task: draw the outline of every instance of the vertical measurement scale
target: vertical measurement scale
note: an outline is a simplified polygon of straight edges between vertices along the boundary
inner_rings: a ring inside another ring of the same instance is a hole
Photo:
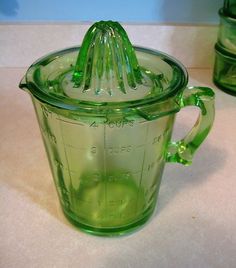
[[[68,155],[67,157],[66,147],[65,147],[66,145],[64,141],[63,133],[62,128],[62,121],[60,117],[60,115],[56,115],[59,117],[55,118],[58,120],[59,124],[60,131],[62,143],[63,143],[64,152],[66,160],[67,168],[70,180],[70,191],[71,193],[72,187],[72,183],[71,174],[69,166]],[[70,193],[70,199],[69,200],[70,204],[69,208],[71,211],[72,196]],[[65,122],[64,120],[63,122]],[[68,123],[67,121],[66,123]]]
[[[138,214],[137,211],[138,213],[138,206],[139,202],[140,194],[141,187],[144,173],[145,170],[144,169],[146,153],[147,148],[145,143],[144,145],[144,149],[142,165],[141,173],[138,189],[136,205],[136,214]],[[145,139],[146,142],[148,142],[148,134],[149,126],[150,125],[146,124]],[[139,123],[139,124],[143,124],[143,121]],[[145,207],[145,201],[144,199],[144,204],[143,204]],[[138,216],[140,215],[136,215]],[[145,199],[145,196],[144,197]]]
[[[109,217],[108,212],[108,207],[107,190],[107,169],[106,164],[107,166],[106,159],[107,154],[106,137],[106,125],[104,122],[103,127],[103,133],[104,131],[103,135],[104,139],[103,141],[104,145],[103,158],[103,166],[105,177],[104,177],[105,179],[104,186],[105,196],[104,194],[105,202],[105,213],[106,217]]]
[[[65,185],[65,180],[63,172],[64,168],[65,169],[64,165],[61,160],[62,156],[59,149],[60,145],[57,134],[60,134],[60,138],[63,138],[61,131],[56,131],[57,127],[56,126],[58,121],[56,120],[58,115],[54,114],[43,105],[44,104],[35,103],[35,107],[38,120],[44,124],[39,124],[40,128],[48,155],[49,155],[50,163],[52,170],[56,175],[55,179],[57,179],[57,183],[59,188],[60,195],[62,196],[62,200],[67,210],[70,210],[70,200],[67,188]],[[37,108],[40,107],[40,109]],[[60,129],[60,123],[59,126]]]

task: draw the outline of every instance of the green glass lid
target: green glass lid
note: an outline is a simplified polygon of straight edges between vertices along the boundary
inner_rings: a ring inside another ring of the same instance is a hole
[[[82,43],[81,47],[75,47],[55,52],[40,59],[31,66],[28,70],[19,87],[26,88],[37,98],[52,105],[68,109],[79,109],[82,107],[93,108],[97,106],[122,108],[146,105],[168,97],[175,94],[186,86],[188,78],[185,68],[177,61],[171,57],[163,53],[139,47],[133,47],[125,31],[119,23],[110,21],[101,21],[92,25],[87,32]]]

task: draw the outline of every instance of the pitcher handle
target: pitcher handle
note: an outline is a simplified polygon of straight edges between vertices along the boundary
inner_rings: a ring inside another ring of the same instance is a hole
[[[192,163],[193,155],[200,145],[204,140],[208,134],[213,124],[215,111],[214,106],[214,93],[212,89],[205,87],[187,87],[183,92],[179,100],[180,109],[187,106],[196,106],[201,109],[197,120],[194,126],[188,134],[184,138],[179,141],[175,142],[172,141],[168,144],[166,156],[166,162],[175,162],[180,163],[184,165],[189,165]]]

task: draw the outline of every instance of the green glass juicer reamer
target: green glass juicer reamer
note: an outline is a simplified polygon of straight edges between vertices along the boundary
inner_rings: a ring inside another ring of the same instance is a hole
[[[74,47],[47,55],[31,65],[20,84],[20,88],[27,90],[32,98],[49,161],[59,198],[64,214],[74,225],[91,234],[110,236],[128,233],[143,225],[151,216],[155,207],[164,166],[166,162],[176,162],[186,165],[191,164],[193,155],[208,134],[214,120],[214,94],[211,89],[203,87],[187,87],[188,77],[186,70],[178,61],[161,52],[139,47],[133,47],[125,31],[119,23],[110,21],[100,21],[91,26],[85,36],[81,47]],[[201,110],[196,124],[186,137],[177,142],[170,141],[176,113],[188,105],[196,106]]]

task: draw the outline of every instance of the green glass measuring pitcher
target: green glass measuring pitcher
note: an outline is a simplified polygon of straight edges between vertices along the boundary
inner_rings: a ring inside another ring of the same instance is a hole
[[[28,91],[32,98],[59,198],[64,214],[74,225],[87,232],[98,235],[108,236],[125,234],[132,231],[145,223],[152,214],[155,206],[164,166],[166,162],[176,162],[186,165],[191,164],[193,155],[208,133],[212,125],[214,116],[214,94],[211,89],[200,87],[187,88],[188,76],[186,70],[179,62],[164,53],[140,47],[132,47],[127,35],[119,23],[101,21],[93,25],[86,34],[81,47],[74,47],[50,54],[40,59],[31,66],[19,86]],[[177,142],[170,141],[176,113],[189,104],[200,108],[199,117],[194,127],[186,137]]]

